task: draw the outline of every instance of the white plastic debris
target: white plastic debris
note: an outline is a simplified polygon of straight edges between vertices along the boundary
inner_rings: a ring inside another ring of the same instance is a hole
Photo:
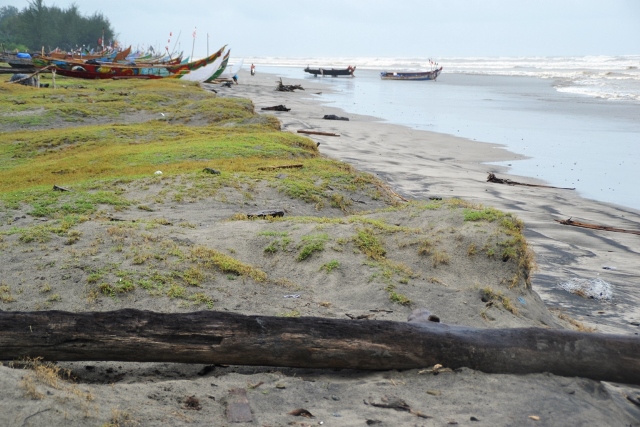
[[[162,171],[159,170],[154,173],[156,175],[162,175]]]
[[[610,284],[603,280],[598,278],[590,279],[572,278],[566,282],[559,284],[559,287],[571,293],[585,297],[603,301],[612,299],[612,289]]]

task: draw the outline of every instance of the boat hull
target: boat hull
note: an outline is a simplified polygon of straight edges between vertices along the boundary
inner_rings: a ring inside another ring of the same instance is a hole
[[[349,67],[345,69],[323,68],[311,69],[308,67],[303,70],[306,72],[312,74],[316,77],[319,75],[324,76],[338,77],[339,76],[349,76],[354,77],[353,73],[354,73],[356,67]]]
[[[406,80],[417,81],[432,80],[436,80],[442,70],[442,66],[440,68],[432,71],[426,72],[389,72],[385,71],[380,74],[382,80]]]

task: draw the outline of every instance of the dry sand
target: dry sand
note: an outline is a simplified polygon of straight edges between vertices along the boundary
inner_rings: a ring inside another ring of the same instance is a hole
[[[257,109],[284,103],[292,111],[275,113],[286,130],[309,129],[340,133],[340,138],[316,137],[322,153],[377,175],[406,198],[457,197],[514,212],[527,223],[527,237],[538,255],[540,270],[534,280],[534,291],[499,287],[514,271],[500,261],[461,254],[460,243],[477,238],[477,232],[446,211],[401,211],[367,214],[369,218],[442,234],[442,249],[453,256],[450,265],[432,266],[417,255],[414,241],[397,238],[387,256],[420,273],[400,290],[418,306],[430,308],[446,323],[486,328],[526,326],[568,328],[572,326],[547,309],[543,301],[572,304],[565,310],[600,332],[636,334],[637,300],[638,266],[633,263],[638,236],[575,229],[557,224],[552,219],[572,216],[623,228],[639,228],[637,213],[585,200],[568,191],[486,184],[486,173],[492,169],[502,177],[521,181],[481,162],[514,158],[503,148],[387,124],[370,117],[356,116],[319,104],[312,94],[327,88],[307,80],[297,82],[307,90],[290,93],[276,92],[273,75],[240,73],[241,84],[226,88],[206,84],[220,95],[252,98]],[[47,372],[0,367],[0,426],[65,426],[230,425],[225,415],[231,389],[246,388],[254,420],[248,426],[366,426],[436,426],[455,425],[518,426],[640,426],[640,408],[628,399],[640,395],[638,387],[540,373],[528,375],[487,374],[465,368],[436,375],[419,370],[374,372],[157,363],[61,362],[55,366],[70,371],[75,380],[46,384]],[[212,199],[185,201],[172,200],[171,189],[191,185],[182,178],[152,177],[145,182],[119,185],[124,193],[147,208],[105,212],[80,225],[81,239],[69,247],[62,236],[45,245],[15,246],[17,235],[5,236],[0,257],[4,283],[10,286],[16,301],[0,304],[2,310],[56,309],[73,311],[106,310],[128,307],[169,312],[202,309],[187,299],[171,299],[140,290],[116,296],[88,298],[87,279],[95,266],[118,265],[132,270],[131,247],[157,256],[159,264],[167,263],[161,248],[172,256],[200,245],[215,248],[264,270],[272,278],[284,277],[279,286],[265,286],[227,275],[205,276],[201,290],[214,300],[213,308],[247,314],[341,317],[373,314],[374,319],[405,321],[412,308],[392,303],[375,271],[351,245],[338,243],[354,233],[354,224],[346,223],[324,228],[305,222],[228,221],[234,214],[268,208],[285,208],[288,216],[343,217],[341,210],[327,206],[321,208],[286,197],[266,185],[230,190]],[[284,250],[268,256],[262,250],[270,241],[262,232],[286,233],[294,243],[311,234],[325,231],[330,235],[331,247],[302,264]],[[572,276],[602,277],[616,285],[616,301],[608,304],[551,291],[550,283]],[[481,285],[497,288],[517,304],[517,315],[495,306],[487,308],[478,295]],[[385,206],[386,201],[365,191],[352,194],[355,209],[371,210]],[[429,418],[366,403],[400,399]],[[9,217],[3,212],[2,229],[32,224],[38,220],[14,211]],[[140,223],[140,227],[122,229],[108,217]],[[332,260],[339,260],[340,268],[331,273],[320,269]],[[349,121],[323,121],[325,113],[350,117]],[[315,418],[297,417],[288,413],[303,407]],[[602,270],[602,265],[615,265],[617,270]]]

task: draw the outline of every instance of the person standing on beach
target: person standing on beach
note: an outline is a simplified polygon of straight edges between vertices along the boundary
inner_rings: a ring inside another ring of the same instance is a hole
[[[252,76],[255,75],[255,66],[252,62],[250,69],[251,74]]]

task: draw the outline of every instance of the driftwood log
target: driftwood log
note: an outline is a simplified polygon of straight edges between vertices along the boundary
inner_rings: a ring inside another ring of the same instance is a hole
[[[276,91],[291,92],[295,91],[296,90],[304,90],[304,88],[300,85],[287,85],[283,84],[281,77],[278,82],[277,80],[278,85],[276,87]]]
[[[640,338],[636,337],[537,328],[477,329],[428,322],[358,321],[308,317],[294,318],[254,316],[208,311],[185,313],[161,313],[129,309],[107,312],[74,313],[59,311],[20,312],[0,311],[0,360],[13,360],[25,357],[41,357],[46,360],[65,361],[117,361],[228,364],[314,368],[343,368],[377,370],[422,368],[439,364],[449,368],[467,367],[489,373],[507,373],[520,374],[549,372],[557,375],[572,376],[634,384],[640,384]]]
[[[328,115],[324,115],[323,118],[323,119],[328,120],[336,120],[349,121],[349,118],[346,117],[342,117],[332,114]]]
[[[558,189],[571,190],[575,190],[575,188],[556,187],[552,186],[534,184],[522,183],[508,179],[498,178],[494,173],[489,173],[487,178],[487,182],[502,184],[512,185],[512,186],[516,185],[532,187],[549,188]]]
[[[261,110],[278,111],[290,111],[291,109],[281,104],[280,105],[269,107],[262,107]]]
[[[563,225],[568,225],[573,226],[590,229],[606,231],[625,233],[631,234],[640,235],[640,230],[634,230],[624,229],[602,225],[596,224],[587,223],[576,221],[574,221],[570,218],[566,220],[554,220]]]
[[[285,213],[284,209],[266,209],[268,210],[263,210],[255,212],[249,213],[247,213],[247,217],[250,218],[260,218],[279,217],[283,217]]]
[[[305,166],[302,164],[292,164],[288,165],[270,166],[258,167],[258,170],[269,171],[267,170],[286,169],[297,169],[302,168]]]
[[[298,130],[297,133],[307,134],[316,135],[330,136],[339,137],[340,135],[335,133],[323,132],[318,131]]]

